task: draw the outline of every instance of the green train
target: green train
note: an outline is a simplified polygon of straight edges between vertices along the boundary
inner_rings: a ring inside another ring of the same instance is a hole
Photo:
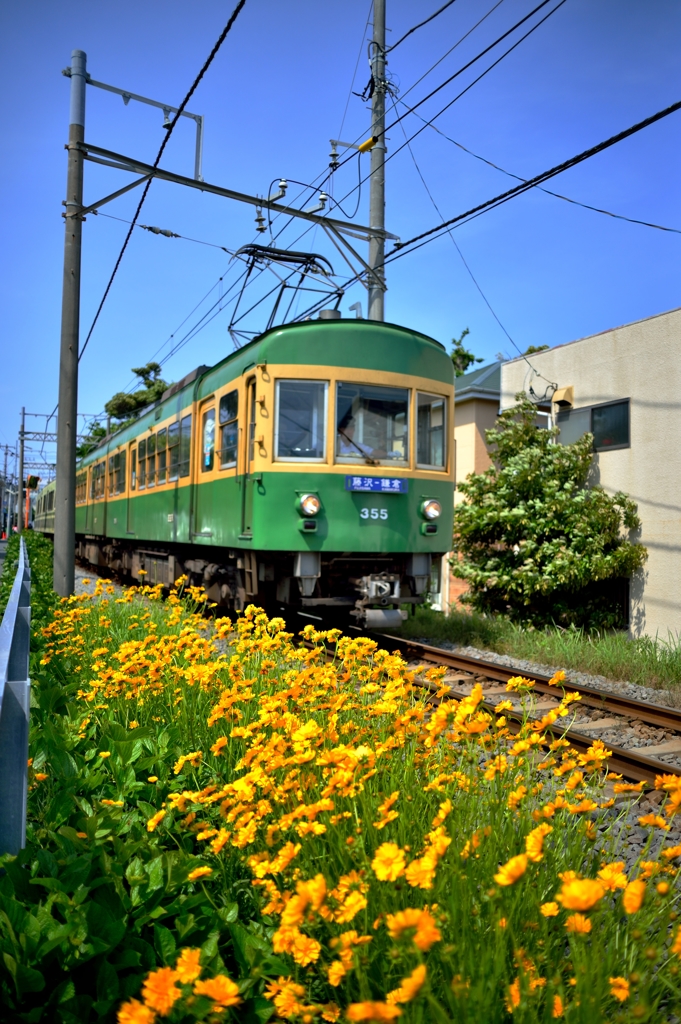
[[[238,611],[251,602],[321,618],[325,610],[342,610],[363,627],[398,625],[411,606],[425,601],[443,556],[451,547],[454,480],[454,378],[452,361],[440,342],[397,325],[334,317],[335,311],[323,311],[319,319],[272,328],[212,367],[201,366],[168,389],[157,403],[103,442],[78,464],[76,483],[76,555],[95,566],[106,566],[139,580],[171,586],[181,575],[205,587],[212,602]],[[38,496],[34,528],[50,535],[54,528],[54,483]]]

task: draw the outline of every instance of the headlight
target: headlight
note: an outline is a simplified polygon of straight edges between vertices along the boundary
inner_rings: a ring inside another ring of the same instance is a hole
[[[434,499],[429,499],[424,501],[421,507],[422,516],[429,520],[435,520],[440,516],[442,511],[440,502]]]
[[[303,494],[299,501],[299,508],[302,513],[307,516],[313,516],[317,515],[321,508],[321,504],[320,500],[316,494]]]

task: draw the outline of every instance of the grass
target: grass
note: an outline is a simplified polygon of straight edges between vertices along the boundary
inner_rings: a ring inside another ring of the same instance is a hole
[[[520,734],[508,733],[502,705],[494,715],[479,710],[480,687],[467,700],[429,704],[404,663],[367,640],[305,630],[311,649],[296,646],[284,623],[250,608],[236,625],[216,619],[215,636],[230,646],[219,656],[195,607],[201,596],[161,598],[161,587],[115,593],[100,580],[97,601],[86,595],[59,603],[35,636],[27,848],[17,857],[0,857],[0,1017],[4,1024],[150,1024],[231,1021],[246,1024],[401,1020],[402,1024],[536,1024],[671,1020],[681,1005],[678,846],[661,853],[668,817],[681,807],[681,790],[666,778],[668,802],[642,820],[650,839],[637,864],[624,869],[617,808],[606,790],[601,744],[580,756],[559,741],[541,749],[543,728],[570,715],[570,694],[538,723],[522,680],[514,681],[528,713]],[[327,660],[324,638],[338,641],[334,659]],[[616,783],[614,789],[638,798],[639,788]],[[436,685],[444,670],[426,671]]]
[[[576,670],[616,680],[624,680],[654,688],[679,689],[681,685],[681,638],[670,636],[667,641],[644,636],[633,640],[621,632],[587,632],[583,630],[554,628],[528,630],[501,618],[490,618],[476,613],[454,612],[447,615],[427,609],[420,609],[404,623],[400,635],[425,638],[435,643],[446,640],[456,644],[467,645],[559,668]]]

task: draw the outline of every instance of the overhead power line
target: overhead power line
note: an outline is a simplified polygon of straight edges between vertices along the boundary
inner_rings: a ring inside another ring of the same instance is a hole
[[[453,4],[456,0],[447,0],[447,2],[431,15],[410,29],[391,46],[386,49],[386,54],[389,53],[402,43],[407,38],[412,34],[436,18]]]
[[[157,168],[172,133],[185,108],[217,54],[238,16],[245,5],[246,0],[239,0],[226,25],[193,83],[178,109],[166,132],[153,165],[154,169]],[[79,354],[79,361],[82,356],[89,342],[118,270],[151,185],[152,177],[145,184],[143,192],[101,300],[85,341]]]
[[[668,116],[681,108],[681,100],[602,142],[597,145],[530,179],[523,181],[515,187],[444,222],[413,237],[402,243],[396,244],[390,255],[399,251],[400,255],[406,247],[418,242],[425,244],[423,240],[430,239],[444,229],[472,218],[500,205],[566,170],[571,168]]]
[[[540,186],[533,186],[546,194],[591,211],[600,213],[615,219],[619,219],[627,222],[668,232],[681,234],[681,229],[665,226],[620,214],[588,204]],[[473,151],[448,135],[435,125],[431,124],[431,128],[442,137],[466,153],[496,170],[520,182],[527,182],[528,179],[509,171],[498,164]],[[415,114],[419,119],[425,122],[421,115]]]

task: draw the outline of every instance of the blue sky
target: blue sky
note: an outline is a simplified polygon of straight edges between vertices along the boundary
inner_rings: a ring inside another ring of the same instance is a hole
[[[7,77],[0,172],[6,209],[2,293],[4,336],[0,382],[0,443],[14,443],[22,403],[32,412],[51,411],[56,403],[63,243],[62,202],[65,190],[69,82],[60,73],[74,47],[87,51],[89,72],[98,79],[177,106],[231,12],[232,4],[117,0],[117,4],[37,0],[3,7],[0,36]],[[443,133],[510,171],[529,178],[681,98],[680,38],[681,6],[674,0],[567,0],[561,9],[435,122]],[[328,164],[329,138],[365,138],[371,125],[367,106],[350,91],[359,54],[354,89],[361,92],[368,78],[366,51],[368,0],[250,0],[189,106],[205,119],[204,179],[259,195],[279,176],[310,183]],[[494,310],[518,346],[558,344],[679,306],[680,236],[615,220],[534,191],[455,230],[455,240]],[[164,353],[233,282],[241,268],[222,249],[136,230],[81,366],[79,409],[97,413],[114,391],[128,388],[132,367]],[[557,178],[547,186],[575,199],[629,216],[681,229],[679,112]],[[468,326],[470,348],[486,359],[515,350],[486,307],[448,235],[389,266],[385,319],[422,330],[446,344]],[[166,183],[154,182],[139,221],[233,250],[255,239],[254,208]],[[429,128],[412,142],[413,155],[443,216],[450,217],[506,189],[511,180],[467,154]],[[151,162],[163,137],[161,112],[88,87],[86,139],[95,144]],[[398,98],[493,5],[494,0],[457,0],[445,13],[400,45],[389,58],[389,70]],[[407,148],[387,163],[387,228],[404,239],[439,222]],[[88,217],[84,227],[81,337],[87,332],[128,226],[100,215]],[[536,5],[528,0],[502,0],[495,12],[411,92],[407,102],[417,101]],[[228,308],[164,365],[163,377],[174,381],[200,363],[213,363],[231,351]],[[439,0],[388,0],[389,43],[440,5]],[[163,166],[190,175],[193,168],[193,122],[183,119],[167,148]],[[89,163],[85,171],[85,202],[92,202],[128,182],[131,176]],[[299,222],[281,236],[280,244],[321,252],[344,274],[339,257],[317,228],[295,243]],[[419,109],[429,118],[475,76],[471,70]],[[337,173],[332,192],[340,198],[358,181],[355,160]],[[139,196],[133,191],[101,211],[129,221]],[[357,284],[344,295],[341,310],[360,300],[366,312],[366,291]],[[368,190],[363,188],[356,221],[368,223]],[[389,132],[389,153],[405,140],[399,125]],[[413,115],[401,122],[409,136],[421,125]],[[213,285],[210,300],[178,327]]]

